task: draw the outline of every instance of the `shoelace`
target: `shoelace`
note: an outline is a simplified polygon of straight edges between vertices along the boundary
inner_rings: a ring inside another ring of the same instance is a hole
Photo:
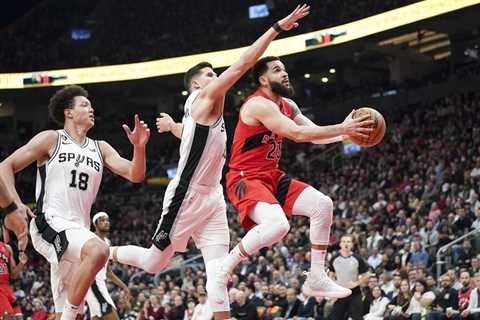
[[[307,278],[308,279],[313,282],[313,283],[322,285],[323,284],[329,284],[333,282],[334,284],[333,280],[328,277],[328,273],[329,271],[327,268],[325,271],[320,273],[320,275],[313,276],[313,274],[311,277],[311,272],[305,271],[303,273]]]

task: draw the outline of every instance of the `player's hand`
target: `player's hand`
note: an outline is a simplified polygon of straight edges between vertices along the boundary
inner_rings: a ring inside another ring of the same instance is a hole
[[[35,217],[31,210],[27,206],[22,203],[18,207],[15,211],[7,215],[4,219],[4,224],[5,228],[15,233],[18,241],[18,247],[19,251],[25,251],[28,243],[28,216]]]
[[[132,132],[129,127],[125,124],[122,125],[122,126],[128,137],[131,143],[135,146],[145,146],[149,139],[150,135],[150,129],[149,129],[147,124],[144,123],[144,121],[140,121],[139,117],[136,113],[135,118],[135,126]]]
[[[352,110],[352,111],[345,119],[342,123],[343,130],[345,135],[359,139],[366,139],[369,137],[369,133],[373,131],[373,128],[367,128],[367,126],[374,124],[373,120],[368,120],[370,115],[365,115],[355,119],[353,119],[353,114],[356,110]]]
[[[310,6],[303,4],[302,6],[298,5],[292,12],[291,14],[279,21],[278,22],[279,25],[282,30],[287,31],[297,27],[300,25],[296,22],[309,14]]]
[[[20,251],[19,256],[19,263],[25,266],[26,265],[28,261],[28,256],[24,253],[26,252]]]
[[[462,311],[461,316],[465,318],[469,316],[470,312],[469,313],[469,309],[466,309]]]
[[[130,300],[132,297],[129,289],[126,285],[123,289],[122,287],[122,290],[124,294],[126,299]]]
[[[156,118],[156,123],[157,129],[159,133],[169,132],[172,130],[172,126],[173,126],[175,122],[173,120],[167,113],[160,113],[160,116]]]

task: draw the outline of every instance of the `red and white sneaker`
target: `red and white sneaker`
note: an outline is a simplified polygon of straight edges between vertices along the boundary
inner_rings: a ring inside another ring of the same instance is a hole
[[[336,298],[344,298],[351,295],[352,291],[349,289],[341,286],[337,284],[328,276],[326,271],[322,271],[321,273],[315,274],[311,272],[303,272],[308,276],[302,287],[302,292],[307,296],[323,297]]]

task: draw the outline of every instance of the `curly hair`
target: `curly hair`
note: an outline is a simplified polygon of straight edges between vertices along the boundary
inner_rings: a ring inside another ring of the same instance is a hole
[[[64,111],[66,109],[73,108],[73,101],[76,96],[88,97],[88,93],[83,87],[76,85],[71,85],[63,88],[57,91],[50,99],[48,107],[50,116],[53,121],[59,125],[64,125],[65,120]]]

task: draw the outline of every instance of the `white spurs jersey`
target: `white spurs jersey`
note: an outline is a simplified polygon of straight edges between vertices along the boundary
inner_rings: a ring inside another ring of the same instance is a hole
[[[36,197],[38,213],[44,213],[47,223],[58,232],[71,228],[83,227],[89,229],[91,222],[90,215],[91,207],[95,200],[101,182],[103,170],[103,158],[97,141],[87,138],[81,146],[64,130],[57,130],[58,136],[55,150],[51,158],[37,169]]]
[[[200,90],[192,92],[186,101],[184,109],[183,128],[180,150],[180,159],[178,165],[177,172],[173,182],[176,183],[182,182],[185,186],[194,184],[199,186],[214,187],[219,186],[226,157],[226,142],[227,138],[223,116],[220,117],[213,125],[209,126],[201,125],[195,122],[191,115],[191,108],[194,101],[199,96]]]

